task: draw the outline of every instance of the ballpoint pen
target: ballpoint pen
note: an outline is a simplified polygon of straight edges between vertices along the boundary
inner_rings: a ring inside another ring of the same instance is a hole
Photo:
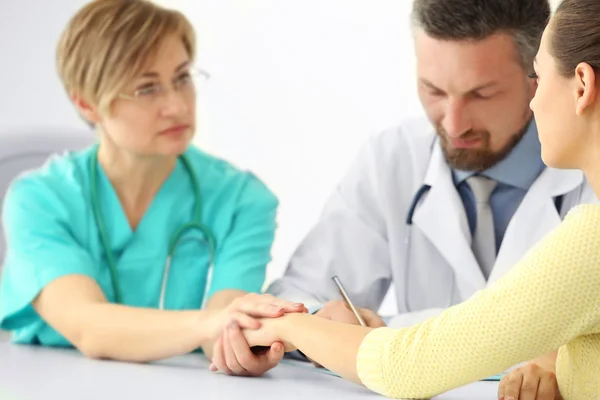
[[[332,279],[338,288],[338,290],[344,301],[354,314],[362,326],[367,326],[367,325],[362,317],[350,299],[344,287],[341,282],[337,276],[333,276]]]

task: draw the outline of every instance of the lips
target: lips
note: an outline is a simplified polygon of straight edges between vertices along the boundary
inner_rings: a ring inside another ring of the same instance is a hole
[[[187,125],[181,124],[183,125],[177,125],[173,126],[161,131],[160,132],[161,135],[180,135],[186,132],[190,127],[191,126]]]
[[[463,139],[459,138],[450,140],[452,147],[457,148],[469,148],[478,147],[481,143],[482,142],[481,138],[476,137],[476,138]]]

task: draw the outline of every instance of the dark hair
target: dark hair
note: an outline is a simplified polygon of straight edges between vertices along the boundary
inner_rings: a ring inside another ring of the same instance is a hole
[[[600,71],[600,27],[598,23],[598,17],[600,13],[600,2],[596,0],[564,0],[559,6],[552,20],[550,28],[551,32],[549,39],[549,52],[555,60],[558,72],[565,77],[572,77],[578,64],[582,62],[588,63],[596,71]]]
[[[427,35],[437,39],[448,40],[483,40],[496,33],[505,32],[512,35],[522,67],[529,72],[532,68],[533,60],[538,50],[542,34],[550,17],[550,6],[547,0],[414,0],[412,19],[415,26],[424,30]]]

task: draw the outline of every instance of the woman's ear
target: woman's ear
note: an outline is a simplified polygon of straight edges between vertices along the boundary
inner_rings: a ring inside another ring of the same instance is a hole
[[[596,78],[595,70],[587,63],[581,63],[576,66],[575,73],[576,99],[576,114],[580,116],[595,103],[597,95]]]
[[[98,124],[100,121],[100,114],[98,111],[97,107],[93,106],[82,97],[72,93],[71,98],[73,103],[80,114],[85,119],[90,123],[94,125]]]

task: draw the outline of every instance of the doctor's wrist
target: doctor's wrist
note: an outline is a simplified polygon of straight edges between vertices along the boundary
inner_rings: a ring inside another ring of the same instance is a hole
[[[214,310],[201,310],[196,317],[196,322],[194,327],[199,343],[198,347],[202,347],[204,349],[212,348],[213,344],[217,341],[223,331],[223,329],[226,325],[226,319],[222,312]]]

